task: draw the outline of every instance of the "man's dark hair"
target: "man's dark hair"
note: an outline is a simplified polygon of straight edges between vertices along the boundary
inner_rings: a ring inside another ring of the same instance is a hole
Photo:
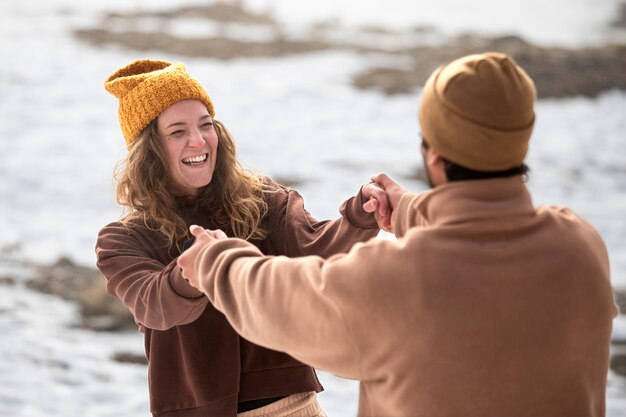
[[[507,177],[517,175],[527,175],[530,169],[527,165],[523,164],[506,170],[498,171],[479,171],[464,167],[448,160],[442,156],[444,163],[444,168],[447,179],[451,182],[456,181],[475,180]],[[429,150],[430,146],[426,140],[422,137],[422,147]]]

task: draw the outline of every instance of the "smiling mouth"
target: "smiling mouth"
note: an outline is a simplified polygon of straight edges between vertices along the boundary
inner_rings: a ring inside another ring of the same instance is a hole
[[[193,157],[182,159],[182,163],[188,166],[194,166],[202,164],[208,159],[208,153],[205,153],[205,154]]]

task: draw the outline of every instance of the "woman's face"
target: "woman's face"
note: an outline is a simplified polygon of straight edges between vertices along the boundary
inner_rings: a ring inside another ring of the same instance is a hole
[[[195,196],[200,188],[210,183],[215,167],[217,155],[218,137],[213,125],[213,121],[206,107],[202,102],[195,100],[184,100],[174,104],[160,114],[157,123],[159,136],[166,150],[169,164],[168,171],[174,188],[173,192],[177,196]]]

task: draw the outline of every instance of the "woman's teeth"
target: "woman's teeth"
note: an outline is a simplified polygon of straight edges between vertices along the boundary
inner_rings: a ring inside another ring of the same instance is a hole
[[[195,165],[200,164],[206,161],[208,156],[208,154],[204,154],[199,156],[183,159],[182,162],[187,165]]]

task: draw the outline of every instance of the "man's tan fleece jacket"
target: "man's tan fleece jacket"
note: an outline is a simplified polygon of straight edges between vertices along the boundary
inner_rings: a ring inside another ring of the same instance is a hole
[[[617,312],[610,285],[608,256],[603,241],[590,225],[565,207],[534,207],[524,182],[517,177],[448,183],[420,195],[405,194],[398,205],[395,228],[398,241],[375,239],[355,245],[348,254],[337,255],[326,260],[319,257],[263,257],[258,249],[242,240],[230,239],[207,245],[194,264],[201,279],[201,289],[243,337],[263,346],[287,352],[303,362],[344,377],[360,380],[359,416],[602,416],[605,412],[605,394],[612,320]]]

